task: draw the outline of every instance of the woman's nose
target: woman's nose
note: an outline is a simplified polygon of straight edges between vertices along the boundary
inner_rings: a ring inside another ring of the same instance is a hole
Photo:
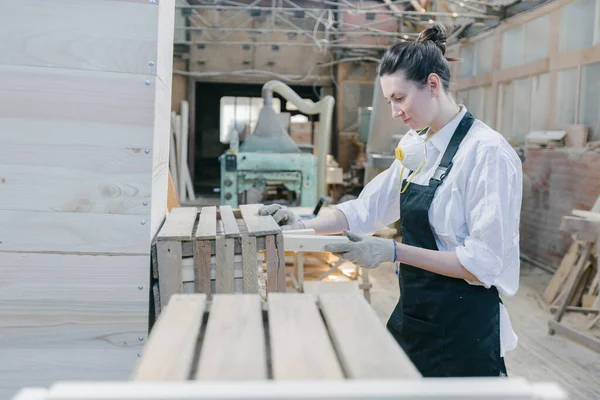
[[[400,118],[404,113],[401,108],[392,104],[392,117],[395,119]]]

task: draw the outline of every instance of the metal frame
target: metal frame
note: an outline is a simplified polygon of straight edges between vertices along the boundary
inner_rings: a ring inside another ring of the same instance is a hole
[[[458,9],[466,12],[448,12],[452,10],[445,0],[433,0],[424,6],[416,0],[385,0],[378,4],[365,5],[361,0],[357,3],[353,3],[348,0],[320,0],[305,2],[286,0],[271,0],[271,6],[263,6],[268,0],[241,1],[227,0],[189,0],[190,5],[176,5],[177,10],[187,11],[189,23],[193,26],[176,26],[175,29],[190,32],[202,32],[207,40],[194,40],[176,41],[174,45],[204,45],[217,44],[221,45],[278,46],[315,46],[324,51],[329,49],[358,51],[362,49],[368,51],[381,51],[388,47],[390,40],[415,40],[421,27],[434,21],[451,22],[461,29],[474,22],[481,23],[485,20],[499,20],[498,12],[487,14],[486,11],[498,9],[499,4],[480,0],[447,0]],[[359,25],[346,22],[344,15],[370,14],[375,20]],[[294,16],[315,20],[314,28],[310,29],[300,27],[290,18]],[[232,41],[227,39],[233,32],[247,32],[251,37],[249,41],[240,40]],[[391,22],[398,22],[399,28],[396,33],[376,27]],[[290,40],[285,42],[271,40],[271,33],[286,33]],[[375,44],[357,43],[356,38],[362,36],[375,37]],[[262,18],[267,26],[255,29],[248,26],[257,18]],[[242,22],[232,26],[228,24],[245,13],[247,16]],[[212,21],[200,13],[207,10],[212,12]],[[438,3],[446,12],[431,11]],[[236,12],[221,20],[222,12]],[[403,25],[412,25],[413,30],[404,32]],[[282,23],[292,29],[281,29],[276,23]],[[378,19],[378,15],[386,15],[390,18]],[[302,6],[308,4],[314,4],[315,8]],[[246,13],[257,13],[253,16]]]

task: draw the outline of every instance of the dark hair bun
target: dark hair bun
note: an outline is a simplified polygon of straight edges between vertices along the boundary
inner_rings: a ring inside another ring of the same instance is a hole
[[[430,41],[434,43],[441,51],[442,55],[445,55],[446,49],[446,38],[447,40],[446,30],[440,24],[435,24],[429,28],[428,28],[421,32],[417,40],[419,42],[425,42]]]

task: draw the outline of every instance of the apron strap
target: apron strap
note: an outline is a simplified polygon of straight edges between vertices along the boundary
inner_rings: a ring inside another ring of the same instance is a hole
[[[467,111],[461,120],[452,137],[448,145],[440,163],[430,181],[429,186],[438,187],[449,173],[453,165],[452,160],[462,141],[470,129],[474,121],[474,119],[470,112]]]

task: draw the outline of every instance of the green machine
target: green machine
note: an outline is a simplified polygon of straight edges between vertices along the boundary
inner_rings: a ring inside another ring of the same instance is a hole
[[[263,107],[260,112],[255,130],[243,142],[238,150],[230,150],[220,156],[221,186],[220,190],[221,204],[236,207],[241,204],[276,203],[292,206],[313,207],[317,204],[319,198],[326,195],[326,159],[329,148],[331,123],[334,103],[333,96],[326,96],[317,103],[308,102],[299,97],[290,87],[279,81],[269,81],[262,87]],[[315,133],[317,154],[303,152],[284,129],[280,119],[272,107],[272,100],[274,91],[298,107],[299,111],[305,114],[319,114],[319,127]]]

